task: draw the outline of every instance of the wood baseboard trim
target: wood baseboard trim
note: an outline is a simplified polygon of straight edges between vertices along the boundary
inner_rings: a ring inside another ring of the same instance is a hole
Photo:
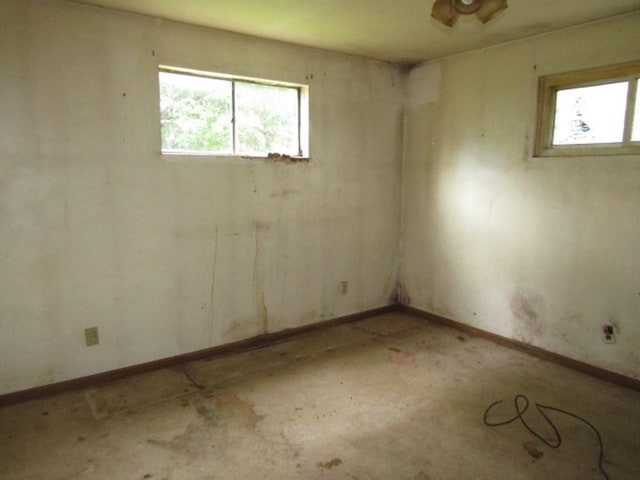
[[[640,380],[585,363],[523,342],[505,337],[465,324],[421,310],[417,308],[405,305],[399,305],[399,310],[445,326],[450,327],[459,331],[480,337],[509,348],[527,353],[537,357],[581,372],[606,381],[635,390],[640,391]]]
[[[277,332],[265,334],[231,343],[105,372],[6,394],[0,396],[0,407],[97,385],[135,375],[206,358],[228,355],[265,347],[320,330],[353,322],[363,319],[388,313],[403,312],[473,335],[489,340],[497,344],[511,348],[621,386],[640,391],[640,380],[585,363],[526,343],[505,337],[406,305],[397,304],[382,307]]]
[[[196,360],[233,354],[260,348],[279,343],[293,338],[320,330],[354,322],[366,318],[398,311],[398,305],[390,305],[336,318],[318,322],[277,332],[260,335],[255,337],[201,350],[131,366],[60,382],[5,394],[0,396],[0,407],[74,390],[90,387],[131,376],[151,371],[174,366]]]

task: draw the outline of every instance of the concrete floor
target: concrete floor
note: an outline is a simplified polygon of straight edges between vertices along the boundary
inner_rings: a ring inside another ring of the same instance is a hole
[[[505,400],[493,410],[491,419],[497,421],[513,415],[513,397],[522,392],[532,401],[569,410],[587,419],[599,429],[604,441],[604,466],[611,479],[640,479],[640,392],[625,389],[503,347],[403,314],[389,314],[303,336],[260,350],[165,369],[92,388],[0,408],[0,478],[14,480],[57,479],[155,479],[159,480],[282,479],[439,479],[603,479],[597,468],[599,450],[595,434],[585,424],[563,414],[548,412],[564,439],[561,448],[549,449],[517,423],[495,428],[483,425],[483,412],[495,400]],[[551,431],[532,407],[525,417],[549,439]]]

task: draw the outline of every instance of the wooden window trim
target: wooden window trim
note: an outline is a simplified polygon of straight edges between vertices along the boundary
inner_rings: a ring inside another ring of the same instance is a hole
[[[631,140],[632,124],[634,119],[636,99],[640,74],[640,61],[545,76],[540,78],[538,84],[538,107],[536,129],[535,157],[556,156],[628,155],[640,155],[640,142]],[[630,85],[628,93],[623,142],[616,143],[569,145],[552,145],[553,138],[556,95],[559,90],[570,88],[574,88],[607,84],[627,80]]]

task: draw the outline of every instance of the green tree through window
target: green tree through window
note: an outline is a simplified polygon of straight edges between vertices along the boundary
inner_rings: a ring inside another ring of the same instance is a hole
[[[161,70],[159,74],[162,148],[163,153],[267,156],[270,152],[294,156],[301,155],[300,140],[300,91],[298,87],[264,84],[234,79],[218,78]]]

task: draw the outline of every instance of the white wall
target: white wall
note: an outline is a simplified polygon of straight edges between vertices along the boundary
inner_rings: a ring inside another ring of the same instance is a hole
[[[538,76],[638,59],[640,40],[640,16],[632,15],[523,41],[448,58],[421,66],[410,73],[405,144],[401,281],[412,305],[418,308],[636,378],[640,378],[640,168],[639,156],[564,158],[532,158]],[[601,340],[601,325],[612,322],[618,326],[617,345],[605,345]]]
[[[404,87],[402,77],[392,66],[347,56],[52,0],[3,0],[0,4],[0,298],[0,394],[149,361],[390,304],[397,281]],[[157,66],[161,64],[310,84],[311,161],[307,165],[241,160],[234,162],[167,162],[160,154]],[[99,326],[101,345],[85,348],[83,329]],[[347,294],[341,294],[341,281],[349,281]]]

